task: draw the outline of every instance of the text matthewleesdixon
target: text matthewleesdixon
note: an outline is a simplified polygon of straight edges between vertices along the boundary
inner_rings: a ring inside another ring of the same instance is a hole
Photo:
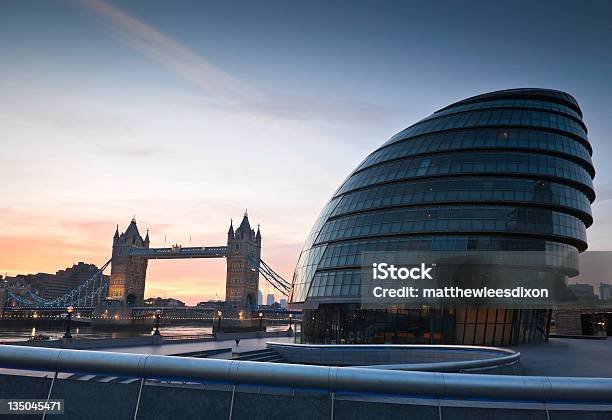
[[[512,288],[490,288],[486,286],[478,288],[464,288],[457,286],[449,286],[437,288],[424,288],[412,286],[389,287],[375,286],[372,290],[373,297],[378,298],[489,298],[543,298],[549,298],[549,290],[545,288],[526,288],[521,286]],[[411,267],[397,267],[393,264],[383,263],[372,263],[372,280],[434,280],[432,274],[435,264],[428,265],[424,263]]]

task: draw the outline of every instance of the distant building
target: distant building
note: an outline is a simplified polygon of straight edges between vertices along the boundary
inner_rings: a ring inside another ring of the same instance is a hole
[[[568,285],[569,290],[578,298],[595,298],[594,289],[591,284],[583,283],[578,283],[576,284],[572,284]]]
[[[281,303],[275,302],[274,301],[271,305],[267,305],[266,308],[266,309],[274,311],[279,311],[283,309],[280,304]]]
[[[197,302],[196,307],[203,309],[215,310],[220,308],[221,306],[224,302],[219,300],[211,300],[207,301]]]
[[[281,308],[286,309],[288,305],[287,303],[287,299],[285,298],[281,299],[280,300],[280,304]]]
[[[144,300],[144,304],[148,306],[163,307],[184,307],[185,303],[177,299],[171,298],[165,298],[157,297],[155,298],[151,298]]]
[[[602,283],[600,283],[599,290],[599,296],[601,300],[608,300],[612,299],[612,284]]]
[[[258,290],[258,306],[263,305],[263,294],[261,290]]]
[[[5,278],[6,282],[16,287],[20,284],[29,286],[32,292],[45,299],[50,300],[64,295],[77,287],[89,279],[99,271],[97,265],[80,262],[71,267],[58,271],[54,274],[45,273],[41,273],[26,275],[20,275]],[[104,275],[104,281],[108,282],[109,277]]]
[[[29,283],[26,282],[27,276],[22,276],[10,277],[6,276],[0,283],[0,308],[5,305],[5,301],[7,297],[7,292],[15,293],[19,295],[23,295],[33,291]]]
[[[275,298],[274,294],[268,294],[266,300],[266,305],[273,305],[275,302]]]
[[[39,273],[35,274],[22,275],[10,276],[6,276],[3,281],[4,287],[17,292],[22,291],[29,290],[33,293],[38,294],[40,297],[46,291],[40,289],[44,288],[43,280],[53,279],[55,277],[53,274],[45,273]]]

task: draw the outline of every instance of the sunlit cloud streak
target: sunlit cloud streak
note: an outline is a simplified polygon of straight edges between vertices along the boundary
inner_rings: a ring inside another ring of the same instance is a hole
[[[284,94],[279,96],[262,91],[237,78],[203,58],[187,46],[138,19],[131,16],[119,8],[101,0],[77,0],[83,4],[105,23],[105,27],[113,38],[137,52],[160,64],[185,79],[200,87],[213,96],[215,108],[226,107],[236,110],[283,119],[298,120],[318,119],[323,120],[355,120],[388,118],[393,111],[385,106],[359,101],[346,102],[334,99],[315,97],[298,97]]]
[[[176,40],[141,21],[129,15],[117,7],[100,0],[78,0],[104,20],[109,31],[118,41],[164,66],[209,92],[216,94],[219,98],[231,104],[241,100],[257,101],[261,100],[261,94],[257,90],[210,63]]]

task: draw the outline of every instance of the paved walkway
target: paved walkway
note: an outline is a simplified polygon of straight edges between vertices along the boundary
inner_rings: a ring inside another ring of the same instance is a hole
[[[517,345],[509,347],[521,352],[521,363],[524,375],[540,376],[612,377],[612,339],[604,340],[574,339],[551,338],[548,342],[540,342]],[[213,341],[193,343],[154,345],[102,349],[102,351],[149,354],[170,355],[189,352],[226,348],[231,348],[235,351],[247,351],[264,349],[268,341],[293,342],[293,337],[270,337],[268,338],[260,338],[242,339],[237,348],[234,340]],[[227,352],[211,356],[213,358],[231,358],[231,353]]]
[[[612,337],[604,340],[552,338],[547,342],[540,342],[509,346],[512,349],[521,352],[521,364],[524,370],[523,374],[533,376],[558,376],[591,377],[612,377]]]
[[[539,376],[600,377],[612,377],[612,338],[604,340],[567,339],[551,338],[549,342],[542,342],[508,346],[513,349],[521,352],[521,364],[523,368],[522,375]],[[268,338],[258,338],[242,339],[237,348],[234,340],[212,341],[195,343],[167,344],[156,346],[152,345],[103,349],[99,351],[167,355],[224,348],[231,348],[235,351],[248,351],[262,349],[266,347],[265,343],[270,341],[287,342],[293,342],[294,337],[270,337]],[[48,376],[50,373],[40,372],[15,371],[6,369],[0,369],[1,374],[25,374],[33,376]],[[227,359],[231,357],[231,352],[225,352],[210,357]]]
[[[266,342],[274,341],[277,342],[293,342],[294,337],[269,337],[265,338],[257,338],[241,339],[237,347],[234,340],[211,341],[188,343],[139,346],[96,349],[91,349],[95,351],[146,354],[167,355],[173,355],[183,353],[224,348],[230,348],[234,351],[242,352],[262,349],[266,349]],[[0,368],[0,374],[41,377],[53,377],[54,372],[20,370],[14,369],[6,369]],[[231,351],[210,356],[210,358],[225,359],[231,359]],[[59,373],[58,378],[63,379],[72,375],[68,373]]]
[[[266,349],[266,342],[274,341],[277,342],[293,342],[295,337],[268,337],[266,338],[255,338],[241,339],[239,345],[236,346],[235,340],[210,341],[189,343],[153,345],[126,347],[108,348],[100,349],[99,351],[111,352],[130,353],[165,355],[172,355],[191,352],[227,348],[231,348],[235,351],[243,352],[262,349]],[[231,354],[228,352],[211,356],[211,358],[229,358]]]

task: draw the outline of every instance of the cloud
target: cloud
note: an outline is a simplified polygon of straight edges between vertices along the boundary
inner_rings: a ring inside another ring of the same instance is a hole
[[[137,159],[145,159],[160,156],[166,156],[171,153],[173,153],[173,151],[169,149],[148,145],[138,146],[124,145],[126,146],[108,147],[103,145],[99,147],[103,150],[101,151],[111,155],[122,157],[128,159],[136,158]]]
[[[602,203],[608,201],[612,199],[612,190],[611,188],[601,187],[596,186],[596,199],[595,204],[600,203]]]
[[[105,26],[111,35],[122,44],[158,63],[184,79],[193,83],[214,96],[214,102],[206,101],[201,104],[206,107],[223,108],[284,119],[297,120],[319,119],[332,121],[343,120],[353,121],[374,120],[389,117],[394,111],[388,107],[361,101],[343,101],[335,99],[316,97],[295,97],[291,95],[270,95],[237,78],[203,58],[187,46],[147,24],[129,15],[119,8],[101,0],[78,0],[105,22]]]
[[[217,93],[223,98],[229,102],[241,100],[245,97],[259,97],[260,93],[252,87],[215,66],[194,53],[191,49],[143,22],[127,14],[119,8],[100,0],[79,0],[91,10],[104,19],[110,32],[118,41],[153,60],[206,90]]]

